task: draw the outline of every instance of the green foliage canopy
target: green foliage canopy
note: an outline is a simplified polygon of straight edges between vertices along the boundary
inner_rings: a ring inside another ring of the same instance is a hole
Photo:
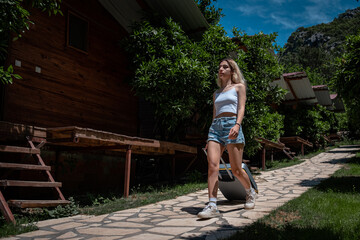
[[[242,70],[247,81],[247,97],[246,110],[243,125],[247,143],[246,150],[249,155],[253,154],[259,148],[259,144],[255,143],[254,137],[262,137],[276,141],[283,132],[283,124],[284,117],[275,111],[270,104],[278,104],[283,98],[286,91],[278,87],[271,87],[270,84],[273,80],[278,78],[283,72],[283,68],[273,50],[279,50],[279,48],[275,43],[277,33],[269,34],[260,33],[250,36],[234,27],[233,32],[234,36],[243,43],[247,50],[239,52],[240,58],[238,62],[239,66]]]
[[[337,59],[337,70],[336,74],[332,80],[332,85],[337,91],[344,100],[346,105],[349,118],[349,122],[353,130],[360,130],[360,71],[359,73],[360,66],[360,32],[356,35],[348,36],[345,45],[345,51],[342,57]]]
[[[161,26],[153,24],[149,20],[136,25],[126,44],[126,48],[132,60],[135,71],[134,77],[131,81],[138,95],[144,98],[155,106],[155,113],[158,131],[160,131],[160,138],[175,141],[181,139],[189,129],[197,129],[198,133],[206,134],[212,118],[212,94],[217,89],[216,80],[219,61],[224,58],[228,57],[230,53],[244,73],[247,80],[247,100],[245,117],[243,125],[247,142],[246,150],[248,155],[253,155],[259,146],[252,138],[258,136],[274,139],[280,136],[284,118],[270,108],[269,103],[279,102],[285,92],[276,87],[270,88],[269,83],[280,75],[282,69],[272,50],[276,35],[269,35],[259,34],[251,37],[237,32],[237,37],[247,45],[248,51],[244,52],[227,36],[223,28],[218,25],[211,25],[200,41],[193,41],[184,33],[180,26],[171,19],[166,19]]]
[[[62,14],[60,7],[61,0],[29,0],[25,1],[19,0],[0,0],[0,67],[0,73],[1,83],[4,84],[12,83],[13,78],[22,78],[18,75],[13,73],[13,69],[11,65],[7,68],[4,68],[5,60],[7,56],[7,49],[9,41],[13,40],[14,41],[22,35],[25,31],[30,29],[30,24],[34,23],[30,20],[30,14],[27,9],[32,8],[30,7],[41,9],[42,11],[46,11],[50,14],[55,14],[59,13]],[[14,38],[10,40],[11,34],[15,34]]]
[[[210,4],[212,4],[212,2],[216,2],[218,0],[195,0],[196,4],[197,2],[198,7],[207,21],[210,25],[214,25],[218,24],[222,16],[223,18],[224,14],[222,14],[222,9],[220,8],[216,8]]]

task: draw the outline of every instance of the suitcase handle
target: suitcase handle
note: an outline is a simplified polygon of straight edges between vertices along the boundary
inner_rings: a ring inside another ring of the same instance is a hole
[[[230,173],[230,171],[227,166],[225,162],[222,158],[221,156],[220,159],[220,160],[223,165],[224,165],[225,169],[227,172],[231,180],[234,180],[234,176]],[[204,148],[201,149],[204,151],[204,152],[207,157],[207,150]],[[219,175],[218,173],[220,179],[222,179],[220,172]]]

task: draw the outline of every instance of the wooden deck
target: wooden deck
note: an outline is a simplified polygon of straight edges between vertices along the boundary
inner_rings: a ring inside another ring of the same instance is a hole
[[[124,195],[126,198],[129,194],[130,176],[131,156],[132,154],[155,155],[175,155],[176,152],[181,152],[197,155],[197,148],[181,144],[169,142],[124,135],[120,134],[75,126],[71,126],[52,128],[42,128],[34,126],[29,126],[5,122],[0,122],[0,140],[4,141],[17,140],[24,140],[26,137],[30,137],[33,142],[40,142],[56,146],[62,146],[76,150],[82,151],[91,150],[102,150],[121,151],[125,153],[126,159],[125,166]],[[173,167],[172,172],[174,172],[175,164],[175,159],[173,158],[172,163]]]
[[[86,128],[82,128],[74,126],[68,126],[70,127],[48,128],[46,129],[47,135],[46,139],[49,144],[95,149],[107,149],[117,151],[126,151],[127,146],[131,146],[132,151],[133,153],[150,155],[159,154],[175,154],[176,151],[196,154],[197,150],[195,147],[169,142],[129,136]]]
[[[274,149],[279,151],[283,151],[291,160],[295,155],[295,153],[291,151],[289,147],[285,146],[285,144],[280,142],[274,142],[264,138],[260,137],[255,137],[255,140],[261,144],[262,145],[262,149],[261,160],[262,169],[265,170],[266,152],[267,148],[269,150],[271,150],[271,162],[273,159],[273,155]]]

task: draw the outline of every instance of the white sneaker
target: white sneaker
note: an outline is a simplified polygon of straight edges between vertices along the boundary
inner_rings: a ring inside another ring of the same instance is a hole
[[[212,206],[208,204],[202,211],[197,214],[198,218],[205,219],[207,219],[215,217],[220,216],[220,212],[218,210],[216,206]]]
[[[249,191],[246,191],[246,202],[244,208],[247,209],[253,209],[255,207],[255,203],[256,193],[254,189],[252,188],[251,187]]]

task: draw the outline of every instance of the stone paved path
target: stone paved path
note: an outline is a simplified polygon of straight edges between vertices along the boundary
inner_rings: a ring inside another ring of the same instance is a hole
[[[207,200],[207,189],[171,200],[162,201],[157,203],[137,208],[120,211],[99,216],[91,216],[79,215],[65,218],[42,221],[37,224],[39,230],[5,239],[43,239],[105,239],[122,239],[126,240],[139,239],[153,240],[198,239],[211,240],[227,237],[243,227],[252,223],[288,201],[299,196],[304,192],[328,177],[342,167],[342,163],[353,156],[355,151],[360,151],[360,146],[342,146],[326,153],[322,153],[298,165],[273,171],[262,172],[256,179],[259,190],[255,210],[244,210],[243,204],[236,202],[228,202],[219,191],[219,208],[222,215],[217,218],[206,220],[197,219],[196,214],[204,207]]]

